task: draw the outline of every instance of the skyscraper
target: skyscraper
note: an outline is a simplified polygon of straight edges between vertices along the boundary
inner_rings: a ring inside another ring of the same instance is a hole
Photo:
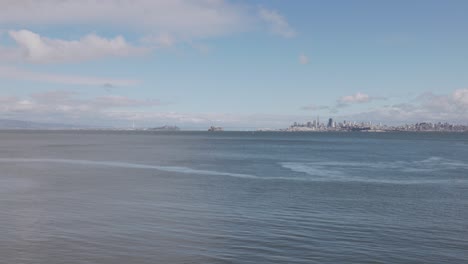
[[[333,127],[333,119],[331,118],[329,118],[327,127],[329,128]]]

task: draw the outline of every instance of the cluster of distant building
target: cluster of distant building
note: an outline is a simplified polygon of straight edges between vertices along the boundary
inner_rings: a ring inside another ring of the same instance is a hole
[[[396,126],[387,128],[388,130],[395,131],[431,131],[452,132],[468,132],[468,126],[464,125],[460,125],[452,124],[446,122],[442,123],[440,122],[436,123],[426,122],[421,122],[423,123],[409,124],[411,125]]]
[[[441,132],[468,132],[468,126],[462,125],[456,125],[445,122],[444,123],[440,122],[436,123],[426,122],[396,126],[381,125],[382,123],[363,122],[349,121],[337,122],[330,118],[325,122],[321,123],[319,117],[318,119],[304,123],[295,122],[289,127],[280,131],[293,131],[291,132],[312,131],[322,132],[331,131],[352,131],[375,132],[405,131],[422,132],[438,131]]]
[[[298,132],[348,132],[352,131],[373,132],[454,132],[468,132],[468,125],[463,125],[451,124],[447,122],[439,122],[435,123],[427,122],[423,122],[412,124],[408,124],[395,126],[385,125],[381,123],[348,121],[336,122],[333,118],[329,118],[324,122],[320,122],[320,118],[318,117],[314,120],[303,123],[295,122],[287,128],[283,129],[260,129],[256,131],[275,131]],[[132,130],[155,131],[164,131],[169,132],[180,131],[180,128],[176,126],[170,126],[167,125],[159,127],[141,128],[137,129],[133,126]],[[215,132],[224,131],[223,127],[215,126],[208,127],[208,132]]]

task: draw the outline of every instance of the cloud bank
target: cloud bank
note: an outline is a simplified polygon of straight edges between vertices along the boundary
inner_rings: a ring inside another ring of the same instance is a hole
[[[23,63],[73,63],[112,57],[122,57],[146,54],[159,48],[170,47],[178,43],[185,43],[205,53],[208,48],[202,44],[197,44],[197,40],[262,29],[284,37],[291,37],[296,33],[282,15],[277,12],[247,4],[239,4],[224,0],[58,0],[0,0],[0,34],[7,32],[8,37],[13,41],[10,45],[0,44],[0,66]],[[42,81],[66,84],[75,84],[94,85],[101,82],[108,86],[126,85],[134,81],[118,80],[107,80],[94,78],[71,76],[62,76],[55,74],[36,73],[26,70],[14,69],[4,66],[0,71],[0,75],[5,78],[22,79],[33,81]],[[64,28],[77,27],[81,29],[119,31],[123,34],[131,33],[133,37],[130,42],[121,35],[109,38],[103,37],[95,33],[87,34],[79,38],[72,39],[45,36],[37,33],[46,28],[59,33]]]
[[[33,32],[26,30],[21,30],[17,31],[11,30],[8,35],[17,43],[17,48],[10,48],[10,54],[16,54],[16,61],[24,61],[36,63],[65,62],[72,62],[89,60],[111,56],[126,56],[142,54],[150,50],[146,48],[131,46],[121,35],[111,39],[101,38],[95,34],[89,34],[78,40],[70,40],[54,39],[43,37]]]
[[[19,1],[13,0],[6,0],[0,2],[0,24],[9,25],[45,25],[49,26],[58,25],[64,25],[85,24],[92,25],[96,24],[147,32],[165,32],[181,37],[201,37],[214,36],[245,29],[252,19],[247,9],[239,5],[235,5],[223,0],[202,0],[198,1],[188,0],[76,0],[23,0]]]
[[[267,9],[263,7],[259,9],[259,15],[261,19],[265,21],[268,25],[270,32],[274,34],[282,36],[288,38],[294,37],[296,34],[295,30],[291,27],[285,18],[276,11]]]
[[[154,110],[154,107],[163,106],[159,100],[137,99],[116,95],[108,95],[91,98],[85,98],[76,93],[64,91],[53,91],[31,95],[26,97],[8,96],[0,96],[0,115],[11,118],[35,121],[44,121],[60,123],[84,124],[88,125],[129,127],[134,121],[141,127],[155,126],[167,124],[176,124],[185,128],[200,128],[204,129],[212,125],[219,125],[229,128],[285,128],[295,121],[310,121],[312,115],[277,115],[255,114],[203,113],[186,113]],[[424,93],[408,102],[404,102],[376,107],[367,111],[342,114],[335,113],[329,115],[337,120],[367,121],[380,122],[387,124],[402,124],[410,122],[448,122],[468,124],[468,89],[458,89],[448,94],[442,94]],[[321,106],[311,105],[308,110],[334,110],[327,106]],[[322,112],[321,116],[327,116]]]
[[[204,38],[254,30],[262,21],[271,33],[288,38],[294,36],[296,32],[279,12],[262,7],[258,8],[244,4],[238,4],[223,0],[135,0],[23,0],[19,1],[13,0],[2,0],[0,4],[0,25],[10,26],[12,25],[25,27],[41,25],[49,26],[62,25],[102,25],[113,28],[134,31],[157,38],[161,36],[168,36],[172,40],[185,40],[195,38]]]
[[[75,120],[82,121],[93,122],[92,120],[96,118],[102,121],[107,112],[118,109],[135,108],[153,106],[157,106],[161,103],[157,100],[148,100],[134,99],[122,96],[114,95],[99,96],[94,98],[85,98],[79,97],[77,93],[66,91],[50,91],[46,92],[33,94],[27,97],[7,96],[0,96],[0,115],[12,117],[29,120],[45,120],[68,123]],[[113,120],[107,120],[108,122]]]
[[[371,97],[367,94],[363,94],[365,93],[358,92],[358,93],[351,95],[344,96],[339,99],[338,102],[344,104],[363,103],[369,102],[371,99]]]
[[[163,105],[159,100],[137,99],[116,95],[109,95],[86,98],[77,93],[61,90],[33,94],[24,97],[12,96],[0,96],[0,115],[4,118],[32,121],[103,127],[115,126],[120,127],[131,127],[133,122],[139,127],[146,127],[176,124],[184,128],[192,128],[205,129],[214,124],[230,128],[280,127],[294,119],[288,116],[264,115],[240,115],[224,113],[185,113],[170,111],[147,110],[151,108],[158,107]]]
[[[413,98],[407,98],[406,100],[390,104],[371,107],[367,110],[356,112],[351,109],[352,105],[366,104],[376,100],[389,100],[388,98],[371,96],[360,92],[351,95],[339,97],[335,104],[327,105],[317,105],[313,104],[301,107],[300,110],[316,111],[322,114],[327,113],[340,119],[363,121],[381,122],[391,124],[400,124],[408,122],[421,122],[425,121],[436,122],[443,122],[468,123],[468,88],[458,89],[446,94],[435,94],[430,92],[423,93]],[[342,108],[346,108],[346,113],[341,112]]]
[[[74,75],[50,74],[49,73],[37,72],[26,70],[14,67],[4,66],[0,66],[0,77],[3,78],[10,79],[23,80],[37,82],[44,82],[71,85],[101,86],[108,87],[128,86],[135,85],[139,83],[137,80],[125,79],[101,78],[84,76]]]

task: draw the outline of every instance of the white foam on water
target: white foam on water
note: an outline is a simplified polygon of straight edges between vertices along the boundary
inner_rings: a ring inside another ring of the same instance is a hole
[[[342,178],[347,175],[346,174],[340,170],[336,170],[331,168],[326,165],[315,164],[315,166],[308,163],[286,162],[283,163],[280,163],[281,166],[292,171],[304,173],[310,175],[327,178]]]
[[[151,169],[168,172],[182,173],[186,174],[209,175],[228,176],[242,178],[258,179],[262,178],[254,175],[234,173],[223,172],[204,170],[199,170],[186,167],[170,166],[166,166],[150,165],[124,162],[106,161],[75,160],[73,159],[37,159],[15,158],[0,158],[0,162],[9,163],[13,162],[22,163],[57,163],[66,164],[83,165],[100,166],[121,168],[142,169]]]
[[[461,161],[446,159],[439,157],[431,157],[422,160],[412,161],[368,162],[348,162],[326,161],[298,162],[282,162],[278,164],[286,169],[290,170],[294,172],[303,173],[313,177],[318,180],[322,180],[326,179],[331,180],[357,181],[391,183],[436,183],[448,181],[444,179],[427,179],[410,177],[406,178],[387,178],[385,179],[362,176],[364,171],[371,175],[373,171],[387,170],[399,173],[399,175],[405,175],[405,173],[427,173],[440,171],[459,170],[468,170],[468,164]]]
[[[282,180],[305,181],[311,181],[310,177],[265,177],[248,174],[232,173],[207,170],[200,170],[187,167],[173,166],[167,166],[151,165],[134,163],[110,161],[96,161],[86,160],[64,159],[27,158],[0,158],[0,163],[46,163],[67,164],[87,166],[99,166],[120,168],[141,169],[151,169],[161,171],[179,173],[197,175],[204,175],[223,176],[259,180]]]
[[[198,175],[203,175],[224,176],[260,180],[273,180],[304,181],[308,182],[315,181],[350,181],[401,184],[422,183],[436,183],[445,182],[445,180],[429,179],[431,180],[417,179],[376,179],[354,175],[353,170],[360,170],[365,169],[369,170],[396,169],[402,172],[415,172],[442,169],[441,163],[454,168],[461,168],[468,169],[468,165],[462,162],[458,161],[442,159],[437,157],[432,157],[424,160],[409,162],[398,161],[394,162],[379,162],[375,163],[365,162],[339,162],[331,161],[301,162],[282,162],[278,164],[283,168],[295,172],[307,174],[301,177],[293,175],[275,177],[259,176],[250,174],[246,174],[194,169],[188,167],[151,165],[134,163],[110,161],[96,161],[86,160],[64,159],[26,158],[0,158],[0,163],[46,163],[69,164],[87,166],[99,166],[120,168],[141,169],[151,169],[161,171],[187,174]]]

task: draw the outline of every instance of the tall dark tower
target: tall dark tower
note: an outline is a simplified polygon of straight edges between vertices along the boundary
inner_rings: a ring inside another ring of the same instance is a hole
[[[333,119],[331,118],[329,118],[327,127],[329,128],[333,127]]]

